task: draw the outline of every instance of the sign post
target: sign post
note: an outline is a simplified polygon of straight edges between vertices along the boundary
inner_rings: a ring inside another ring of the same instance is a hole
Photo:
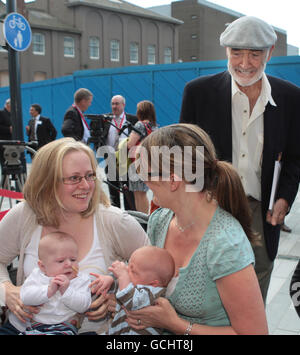
[[[12,130],[12,138],[15,140],[19,140],[24,141],[21,96],[20,73],[19,52],[24,51],[30,47],[32,35],[30,26],[27,20],[20,14],[16,12],[16,0],[7,0],[6,5],[7,15],[3,24],[3,29],[4,37],[8,45],[9,76],[10,88],[11,108]],[[26,174],[26,168],[25,155],[23,158],[23,165],[24,171]]]
[[[4,21],[4,36],[9,46],[16,51],[23,51],[27,50],[31,43],[32,34],[30,26],[28,22],[25,17],[20,14],[16,12],[12,12],[7,15]]]

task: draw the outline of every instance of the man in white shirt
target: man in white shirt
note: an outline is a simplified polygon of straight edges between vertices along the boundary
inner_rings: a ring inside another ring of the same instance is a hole
[[[29,141],[37,141],[38,145],[36,149],[38,149],[44,145],[56,139],[57,132],[56,129],[49,118],[41,116],[42,109],[39,104],[32,104],[29,111],[32,117],[29,121],[26,127],[26,132],[29,138]]]
[[[111,121],[104,121],[104,137],[106,137],[106,145],[110,146],[117,150],[119,144],[122,140],[127,138],[131,132],[131,128],[138,120],[136,116],[129,114],[125,112],[125,108],[126,102],[124,97],[120,95],[114,95],[111,100],[111,105],[112,111],[109,115],[112,117]],[[109,173],[107,177],[112,204],[120,208],[120,188],[124,193],[124,208],[127,210],[135,210],[134,197],[133,193],[128,190],[128,175],[121,178],[116,173],[116,177],[109,176]],[[107,174],[110,169],[106,169]]]
[[[254,248],[256,260],[255,268],[265,302],[274,260],[277,254],[280,232],[280,227],[294,200],[298,190],[300,174],[300,148],[299,144],[300,120],[300,88],[286,81],[264,74],[265,68],[273,52],[277,36],[272,26],[257,18],[249,16],[244,16],[230,24],[220,36],[220,44],[225,47],[228,58],[228,71],[210,76],[204,76],[187,83],[183,95],[180,122],[193,123],[197,124],[208,133],[214,142],[219,159],[232,162],[239,174],[249,201],[253,219],[252,228],[262,236],[262,246]],[[282,168],[273,211],[268,211],[273,177],[274,165],[280,155],[282,159]]]

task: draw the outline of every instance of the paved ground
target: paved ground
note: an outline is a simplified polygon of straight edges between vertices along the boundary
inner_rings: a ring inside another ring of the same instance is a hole
[[[290,213],[286,218],[285,222],[292,229],[292,233],[281,232],[279,249],[272,275],[271,282],[268,294],[266,309],[270,334],[279,335],[300,335],[300,319],[295,310],[289,294],[289,288],[291,277],[300,258],[300,189],[299,191]]]
[[[281,236],[280,241],[278,255],[276,259],[272,276],[266,304],[266,311],[270,334],[275,335],[300,335],[300,319],[295,310],[289,294],[289,288],[291,277],[300,258],[300,188],[297,197],[289,215],[286,217],[286,224],[292,229],[292,233],[281,232]],[[7,199],[4,199],[4,203],[1,209],[2,210],[9,207]],[[107,186],[105,183],[104,188],[107,192]],[[151,193],[149,193],[149,198],[151,197]]]

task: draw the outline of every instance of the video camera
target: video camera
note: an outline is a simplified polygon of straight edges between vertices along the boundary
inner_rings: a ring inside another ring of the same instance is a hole
[[[104,122],[113,120],[113,115],[107,114],[86,114],[85,117],[90,120],[91,120],[90,125],[90,135],[91,135],[88,141],[88,145],[90,143],[94,143],[95,145],[95,149],[105,144],[106,137],[104,137]]]
[[[146,136],[145,134],[134,127],[130,122],[126,122],[121,129],[120,129],[111,122],[115,116],[112,114],[86,114],[85,117],[90,120],[91,120],[90,125],[90,137],[87,144],[94,143],[95,149],[96,151],[100,146],[104,146],[106,142],[106,136],[104,136],[104,122],[106,122],[110,125],[118,129],[118,134],[120,135],[128,128],[136,132],[143,138]],[[125,134],[128,136],[128,134],[124,133]]]
[[[3,155],[5,160],[5,165],[8,166],[20,166],[21,162],[20,158],[22,153],[27,149],[33,153],[35,153],[34,147],[35,148],[37,148],[38,144],[39,143],[35,141],[29,142],[27,142],[15,140],[0,140],[0,147],[3,147],[4,149]]]

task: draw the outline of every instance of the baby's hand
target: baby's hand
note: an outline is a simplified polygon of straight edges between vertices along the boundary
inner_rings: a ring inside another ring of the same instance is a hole
[[[112,265],[107,269],[112,272],[118,279],[123,275],[128,273],[128,267],[124,262],[116,261],[112,263]]]
[[[90,284],[91,291],[94,295],[95,292],[98,297],[101,293],[102,294],[105,296],[109,290],[113,282],[114,281],[112,277],[108,275],[102,275],[94,273],[91,273],[89,274],[97,278]]]
[[[68,287],[70,283],[70,281],[68,277],[66,275],[62,274],[60,275],[56,275],[58,276],[54,277],[54,280],[58,286],[58,289],[60,292],[62,296]]]
[[[57,292],[58,288],[58,284],[56,283],[54,278],[53,277],[50,281],[48,288],[47,297],[50,298]]]

